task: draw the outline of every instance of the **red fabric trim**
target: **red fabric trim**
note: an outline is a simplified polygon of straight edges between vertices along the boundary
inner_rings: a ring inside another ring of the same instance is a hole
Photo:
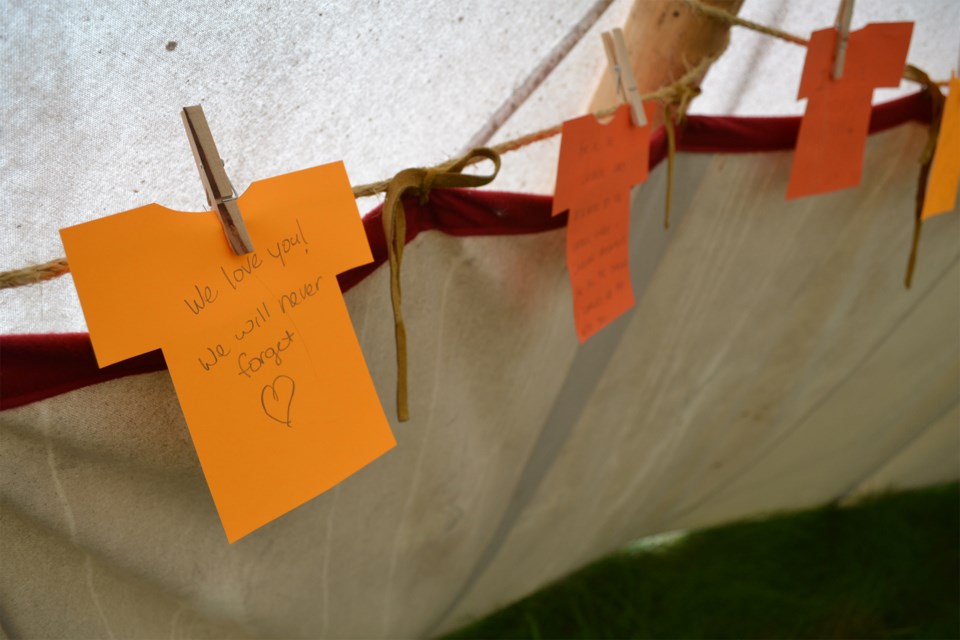
[[[0,410],[14,408],[76,389],[125,376],[162,370],[166,366],[160,351],[151,352],[101,369],[97,365],[87,333],[0,335]],[[404,199],[407,222],[407,244],[423,231],[434,230],[457,236],[508,235],[542,232],[566,226],[566,215],[551,217],[552,197],[490,191],[456,190],[439,190],[432,193],[428,204],[421,206],[416,198]],[[800,122],[800,117],[772,118],[751,118],[690,116],[683,130],[678,130],[678,150],[686,152],[712,152],[735,153],[794,149]],[[882,131],[910,121],[929,122],[931,117],[930,101],[923,92],[873,107],[870,133]],[[372,263],[341,274],[339,280],[342,290],[348,291],[387,260],[386,245],[382,229],[382,211],[379,206],[364,218],[364,225],[374,258]],[[665,159],[667,148],[665,132],[661,128],[651,137],[650,170]]]
[[[722,152],[729,153],[787,150],[795,148],[801,117],[770,118],[766,117],[711,117],[691,116],[684,129],[678,132],[678,149],[687,152]],[[871,135],[911,121],[929,123],[931,119],[931,105],[928,95],[923,91],[873,107],[869,129]]]
[[[158,350],[100,369],[97,365],[88,333],[0,335],[0,409],[7,409],[31,403],[83,387],[121,377],[165,369],[166,365],[162,353]]]

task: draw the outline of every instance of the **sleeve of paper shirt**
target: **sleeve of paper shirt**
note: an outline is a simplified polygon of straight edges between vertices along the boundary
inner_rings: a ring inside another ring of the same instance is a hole
[[[153,292],[145,277],[146,270],[163,268],[149,258],[151,245],[166,245],[167,236],[151,237],[150,233],[161,228],[172,213],[155,204],[109,216],[60,230],[61,237],[99,366],[103,367],[159,347],[158,337],[151,332],[143,321],[144,314],[154,313],[158,305],[151,297]],[[172,246],[168,249],[171,260],[176,259],[178,247]]]

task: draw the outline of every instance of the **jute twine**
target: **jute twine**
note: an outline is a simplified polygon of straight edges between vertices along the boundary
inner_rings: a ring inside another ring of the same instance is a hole
[[[741,18],[725,10],[704,3],[700,0],[683,0],[690,6],[707,16],[731,26],[738,26],[803,46],[808,46],[808,41],[796,35]]]
[[[386,193],[383,212],[384,233],[387,241],[397,352],[397,399],[398,417],[402,422],[409,419],[408,397],[406,333],[402,315],[400,270],[406,233],[406,222],[402,202],[402,195],[416,194],[424,204],[432,188],[471,187],[483,186],[494,180],[500,169],[500,156],[561,134],[562,123],[485,148],[474,149],[460,157],[432,167],[402,170],[392,178],[352,187],[356,198]],[[676,149],[676,124],[682,126],[689,103],[700,92],[699,83],[708,68],[726,49],[729,39],[715,55],[704,57],[675,82],[642,96],[642,100],[658,100],[664,104],[664,122],[668,144],[667,186],[663,226],[668,229],[672,199],[672,187]],[[918,183],[914,233],[905,283],[908,289],[912,279],[922,223],[920,216],[926,185],[926,180],[936,143],[943,97],[937,85],[925,72],[908,64],[902,77],[923,85],[933,100],[934,112],[928,143],[921,158],[921,170]],[[45,263],[0,273],[0,289],[30,285],[61,276],[70,271],[66,258],[58,258]],[[698,0],[683,0],[690,6],[706,16],[732,26],[739,26],[798,45],[807,46],[808,41],[796,35],[747,20]],[[494,163],[494,172],[485,176],[462,174],[464,168],[487,159]],[[616,106],[593,113],[598,119],[610,116],[617,110]]]
[[[920,166],[915,201],[915,212],[914,227],[904,281],[905,288],[910,290],[916,265],[922,228],[922,220],[921,215],[926,194],[927,183],[939,133],[945,99],[939,87],[944,86],[949,82],[932,80],[927,73],[913,65],[907,64],[902,75],[904,79],[921,84],[931,101],[931,120],[929,128],[928,139],[919,159]],[[689,5],[705,15],[729,25],[741,26],[789,42],[807,47],[808,41],[790,33],[745,20],[718,8],[705,4],[700,0],[683,0]]]
[[[668,136],[668,180],[667,201],[665,205],[665,226],[669,226],[669,216],[672,178],[676,139],[671,115],[681,120],[690,99],[699,93],[698,83],[706,69],[718,57],[719,53],[715,56],[707,56],[677,81],[642,96],[642,100],[659,100],[671,107],[665,110],[665,125]],[[808,41],[796,35],[741,18],[722,9],[708,5],[699,0],[682,0],[706,16],[732,26],[742,27],[801,46],[808,46]],[[55,278],[70,271],[65,258],[58,258],[45,263],[0,273],[0,289],[29,285]],[[559,134],[562,129],[562,123],[489,147],[499,154],[509,153]],[[371,196],[386,192],[390,179],[352,187],[355,197]],[[941,85],[946,82],[932,82],[924,71],[907,64],[903,75],[905,79],[920,83],[927,87]],[[471,157],[471,152],[462,157],[430,168],[437,169],[464,161],[472,164],[481,160]],[[595,117],[601,118],[611,115],[617,106],[594,112]]]
[[[676,143],[676,125],[684,125],[686,118],[687,110],[692,99],[701,93],[699,83],[712,63],[718,59],[726,50],[730,41],[728,34],[719,50],[712,55],[704,57],[696,66],[688,70],[682,79],[682,83],[671,86],[674,90],[660,98],[664,105],[663,116],[664,126],[667,139],[667,179],[664,209],[664,228],[669,229],[672,204],[672,192],[677,144]]]
[[[23,286],[37,283],[64,275],[70,270],[66,258],[59,258],[45,263],[8,271],[0,272],[0,289]]]
[[[698,83],[708,67],[719,55],[706,57],[677,81],[641,96],[642,100],[657,100],[667,103],[679,105],[683,111],[691,99],[699,93]],[[0,289],[24,286],[55,278],[70,272],[66,258],[58,258],[51,261],[10,271],[0,272]],[[489,150],[499,155],[512,152],[560,134],[562,127],[562,123],[491,146]],[[436,171],[443,172],[462,163],[464,168],[488,158],[477,154],[475,149],[462,156],[418,171]],[[355,197],[372,196],[387,192],[392,182],[402,175],[402,171],[392,178],[355,186],[352,190]],[[594,113],[595,117],[602,118],[612,115],[618,107],[614,106]]]
[[[466,188],[483,186],[493,181],[499,172],[501,164],[500,156],[562,133],[560,124],[486,148],[473,149],[463,156],[432,167],[405,169],[390,179],[352,187],[355,198],[386,193],[382,218],[388,253],[391,288],[391,298],[395,328],[397,371],[397,414],[400,421],[409,420],[408,385],[408,364],[406,332],[402,314],[401,266],[406,234],[406,221],[402,201],[402,195],[417,195],[422,203],[427,202],[431,188]],[[672,106],[677,114],[683,114],[691,99],[700,93],[697,84],[709,66],[723,51],[714,56],[706,57],[675,82],[643,96],[642,100],[658,100]],[[0,289],[34,284],[57,277],[70,271],[66,258],[60,258],[47,263],[0,273]],[[462,174],[463,169],[488,159],[494,163],[494,171],[488,175]],[[596,117],[603,118],[613,114],[618,106],[595,112]],[[671,143],[669,160],[672,169],[675,144]],[[670,185],[668,184],[667,208],[670,200]],[[672,132],[673,122],[671,117],[668,125]]]

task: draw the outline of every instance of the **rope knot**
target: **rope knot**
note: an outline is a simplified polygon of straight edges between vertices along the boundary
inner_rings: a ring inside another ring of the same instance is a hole
[[[490,148],[476,148],[460,158],[432,168],[411,168],[400,171],[387,185],[382,217],[390,270],[391,296],[394,317],[397,354],[397,414],[400,421],[409,420],[407,381],[407,360],[406,333],[402,316],[400,271],[406,236],[406,220],[401,197],[408,193],[416,193],[422,206],[428,202],[431,190],[435,188],[469,188],[483,186],[494,180],[501,166],[500,155]],[[463,169],[485,159],[492,161],[495,169],[488,175],[473,175],[461,173]]]

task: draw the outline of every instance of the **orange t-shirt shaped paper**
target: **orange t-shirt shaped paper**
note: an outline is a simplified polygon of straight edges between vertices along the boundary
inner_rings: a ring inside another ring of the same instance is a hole
[[[592,114],[563,123],[558,173],[552,212],[554,216],[568,210],[566,244],[567,264],[573,293],[574,319],[579,341],[583,342],[633,306],[634,298],[630,277],[628,237],[631,187],[645,181],[648,175],[650,126],[636,127],[631,122],[628,105],[621,105],[608,124],[601,124]],[[647,104],[648,121],[653,109]]]
[[[100,367],[157,348],[162,349],[202,466],[228,539],[232,542],[327,490],[393,447],[395,443],[361,353],[335,275],[372,259],[343,164],[334,163],[254,183],[238,202],[256,251],[240,257],[231,253],[216,213],[180,213],[153,204],[60,231]]]
[[[935,152],[930,170],[926,193],[920,219],[926,219],[942,213],[950,212],[955,208],[958,188],[960,181],[960,78],[953,77],[949,84],[949,94],[945,102]]]
[[[868,134],[873,90],[879,87],[898,87],[903,72],[913,27],[913,23],[876,23],[849,34],[847,53],[841,78],[835,81],[832,76],[837,31],[832,28],[814,32],[811,37],[799,89],[799,98],[808,98],[807,108],[801,122],[787,194],[788,199],[829,192],[857,186],[861,177],[866,140]]]

